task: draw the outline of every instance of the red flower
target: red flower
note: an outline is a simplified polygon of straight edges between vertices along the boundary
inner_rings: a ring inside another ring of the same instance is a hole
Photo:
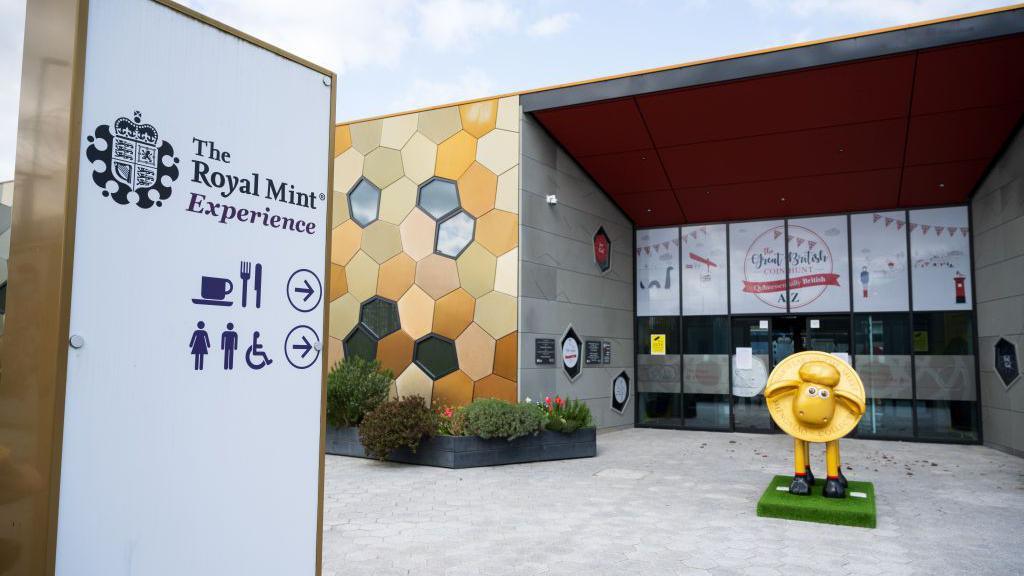
[[[551,404],[551,399],[548,395],[548,397],[545,397],[545,402],[549,407]]]
[[[560,397],[556,397],[556,404],[560,407],[564,405],[564,400],[559,396]]]

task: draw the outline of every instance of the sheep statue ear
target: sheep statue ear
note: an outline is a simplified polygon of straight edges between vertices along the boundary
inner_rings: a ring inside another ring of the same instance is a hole
[[[866,408],[864,399],[852,394],[844,389],[838,389],[833,391],[833,392],[838,400],[845,408],[856,416],[860,416],[864,414]]]
[[[769,383],[764,392],[765,398],[768,399],[798,390],[801,384],[800,380],[783,380]]]

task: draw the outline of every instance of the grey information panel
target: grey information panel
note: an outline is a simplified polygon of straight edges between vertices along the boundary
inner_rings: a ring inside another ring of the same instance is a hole
[[[556,349],[555,339],[549,338],[539,338],[535,340],[535,365],[555,365]]]
[[[585,342],[585,365],[598,365],[603,363],[603,352],[602,341],[597,341],[589,340]]]

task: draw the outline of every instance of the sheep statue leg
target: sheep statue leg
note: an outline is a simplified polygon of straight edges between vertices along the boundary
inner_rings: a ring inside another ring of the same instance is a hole
[[[839,441],[838,439],[835,441],[836,445],[836,456],[838,467],[838,472],[839,480],[845,490],[848,486],[848,482],[842,470],[843,464],[840,453],[839,446]]]
[[[804,441],[804,459],[806,467],[805,471],[805,475],[809,486],[813,486],[815,482],[815,478],[812,472],[810,464],[810,442]]]
[[[839,479],[839,459],[838,440],[833,440],[826,443],[826,454],[827,480],[823,492],[823,496],[829,498],[845,498],[845,489]]]
[[[794,477],[789,489],[789,493],[797,495],[809,495],[811,491],[811,484],[808,483],[806,475],[808,468],[806,456],[807,454],[807,443],[801,439],[794,438]]]

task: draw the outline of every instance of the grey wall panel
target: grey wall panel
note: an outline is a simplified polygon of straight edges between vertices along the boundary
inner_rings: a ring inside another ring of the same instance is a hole
[[[1024,457],[1024,382],[1019,381],[1008,390],[994,371],[994,344],[1001,337],[1016,343],[1019,354],[1024,354],[1024,243],[1024,136],[1019,130],[1012,142],[978,189],[971,202],[972,228],[974,243],[974,273],[979,341],[978,355],[980,375],[983,433],[984,443]]]
[[[519,379],[520,399],[542,400],[546,396],[577,398],[587,403],[599,427],[628,425],[633,423],[633,389],[629,403],[621,415],[611,409],[611,381],[624,370],[633,382],[633,289],[632,224],[610,200],[532,118],[524,117],[522,121],[522,156],[520,186],[520,232],[519,323],[520,357]],[[611,342],[612,360],[608,365],[583,365],[579,377],[570,383],[561,366],[560,345],[555,365],[538,367],[533,359],[536,338],[552,338],[558,343],[570,323],[582,340],[605,340]],[[612,242],[611,268],[603,273],[594,261],[593,236],[602,226]],[[548,194],[556,194],[559,203],[553,206],[545,202]]]

